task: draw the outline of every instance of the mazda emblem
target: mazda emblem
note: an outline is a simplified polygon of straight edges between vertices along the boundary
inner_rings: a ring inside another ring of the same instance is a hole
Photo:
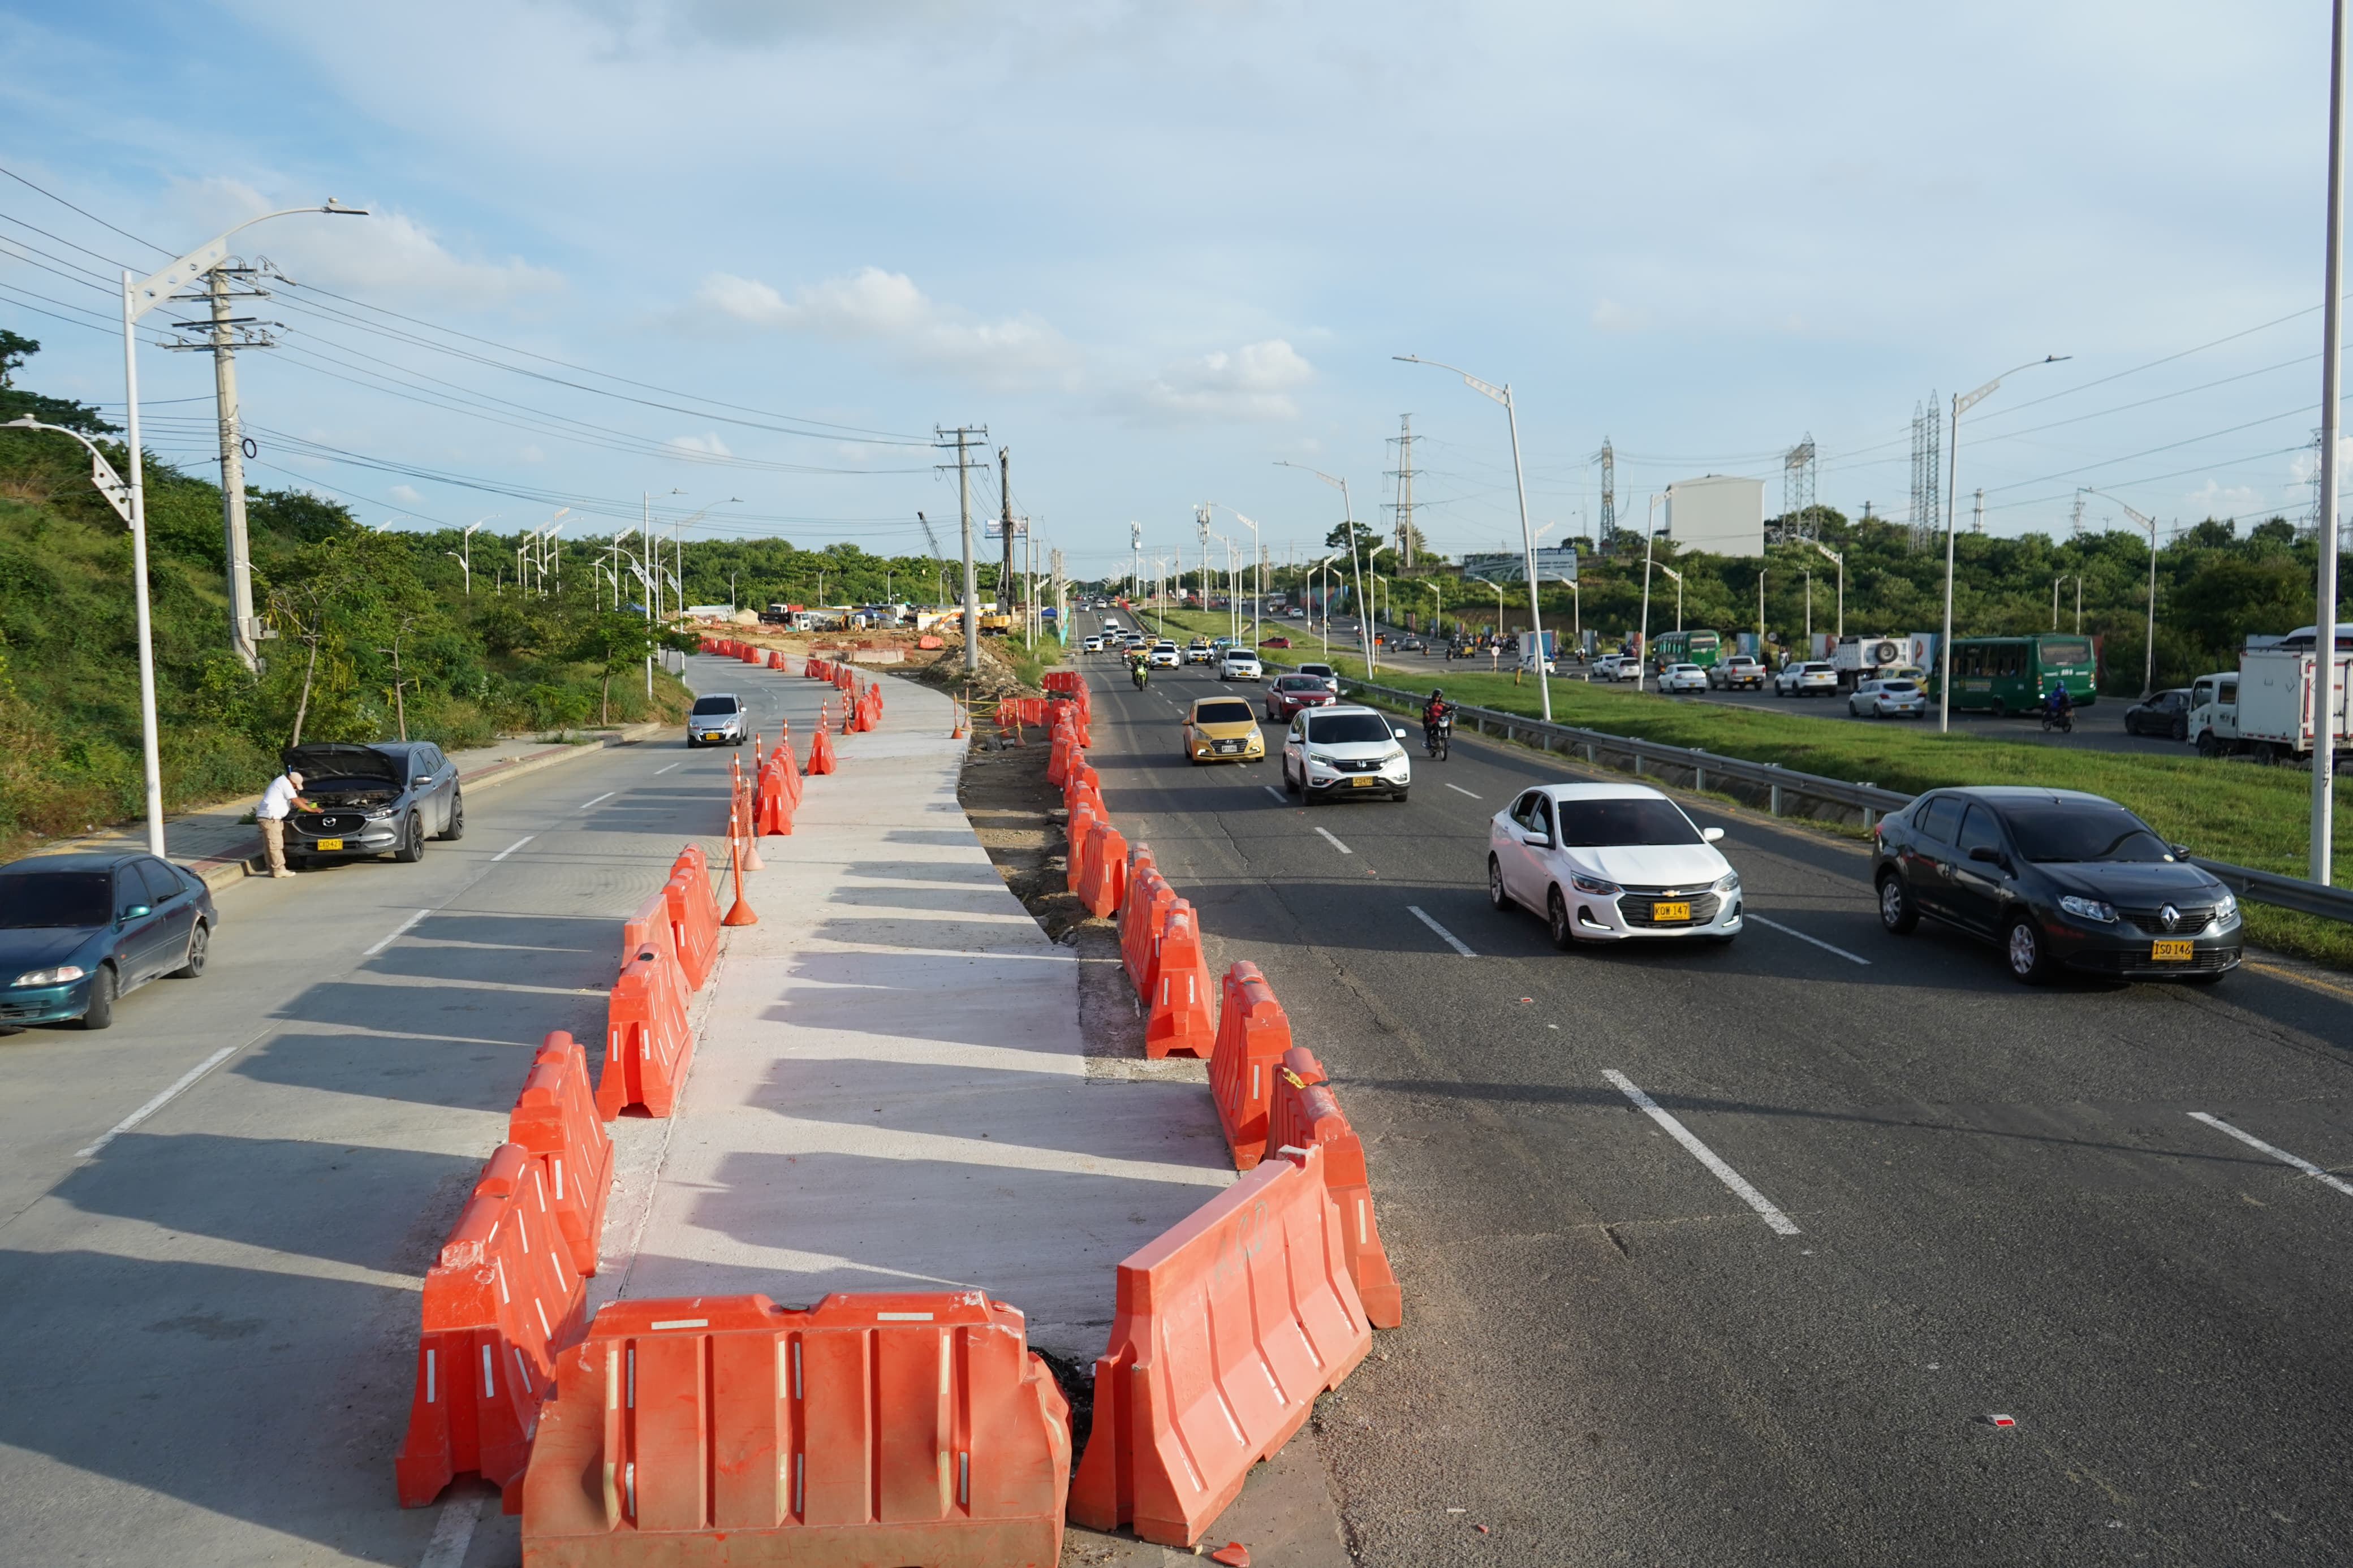
[[[2162,927],[2168,931],[2178,930],[2181,921],[2180,910],[2175,906],[2169,903],[2162,907],[2159,912],[2159,921]]]

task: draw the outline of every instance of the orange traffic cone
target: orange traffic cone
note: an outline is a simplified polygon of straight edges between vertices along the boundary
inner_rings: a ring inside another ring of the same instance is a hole
[[[962,705],[957,700],[952,697],[952,727],[951,739],[962,739],[964,735],[964,718]]]
[[[758,918],[744,900],[743,890],[743,868],[738,852],[738,842],[731,824],[730,837],[731,869],[734,889],[734,900],[722,920],[723,926],[745,926],[758,923]]]

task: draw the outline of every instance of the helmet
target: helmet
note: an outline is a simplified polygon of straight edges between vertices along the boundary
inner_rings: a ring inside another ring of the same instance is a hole
[[[1434,687],[1430,695],[1434,700],[1442,697],[1442,689]]]

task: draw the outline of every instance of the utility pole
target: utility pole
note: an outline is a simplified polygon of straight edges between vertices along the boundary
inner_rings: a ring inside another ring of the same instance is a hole
[[[173,322],[174,329],[204,332],[203,341],[173,342],[172,349],[208,353],[214,360],[229,621],[233,651],[248,670],[258,674],[262,667],[256,643],[266,634],[254,615],[243,461],[245,457],[234,355],[237,347],[263,348],[275,347],[265,324],[256,318],[233,316],[233,300],[267,298],[267,292],[252,283],[259,270],[248,266],[222,264],[204,274],[209,314],[206,320]]]
[[[952,444],[956,451],[955,466],[958,475],[964,580],[964,605],[963,610],[964,667],[968,676],[978,674],[978,634],[977,583],[973,547],[969,482],[969,447],[973,439],[987,439],[987,427],[957,426],[951,432],[935,427],[935,445],[943,448]]]
[[[999,489],[1001,512],[1002,554],[998,594],[1000,613],[1009,613],[1012,604],[1016,559],[1014,521],[1010,507],[1009,479],[1009,447],[999,447],[997,455],[1000,469]]]
[[[2339,550],[2338,474],[2342,342],[2340,307],[2342,247],[2345,0],[2336,0],[2332,6],[2330,88],[2326,220],[2321,453],[2316,543],[2315,674],[2310,721],[2313,732],[2308,863],[2308,878],[2324,887],[2331,884],[2334,789],[2335,716],[2338,702],[2337,645]]]

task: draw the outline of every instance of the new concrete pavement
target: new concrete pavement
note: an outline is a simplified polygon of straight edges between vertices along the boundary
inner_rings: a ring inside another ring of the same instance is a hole
[[[1199,910],[1213,963],[1258,962],[1366,1139],[1389,1251],[1406,1289],[1407,1322],[1326,1405],[1311,1435],[1334,1476],[1350,1545],[1368,1563],[2342,1563],[2353,1558],[2351,1351],[2334,1318],[2353,1279],[2353,1184],[2325,1174],[2353,1163],[2353,984],[2255,965],[2211,989],[2014,984],[1989,950],[1929,929],[1899,940],[1878,929],[1860,849],[1746,815],[1696,806],[1744,878],[1751,929],[1732,947],[1555,952],[1534,916],[1493,911],[1483,891],[1487,819],[1530,782],[1572,775],[1560,761],[1460,739],[1448,763],[1419,756],[1411,800],[1302,807],[1281,795],[1276,763],[1191,768],[1173,760],[1178,710],[1214,679],[1162,672],[1143,693],[1099,675],[1093,760],[1113,816]],[[1724,1173],[1785,1217],[1779,1232]]]

